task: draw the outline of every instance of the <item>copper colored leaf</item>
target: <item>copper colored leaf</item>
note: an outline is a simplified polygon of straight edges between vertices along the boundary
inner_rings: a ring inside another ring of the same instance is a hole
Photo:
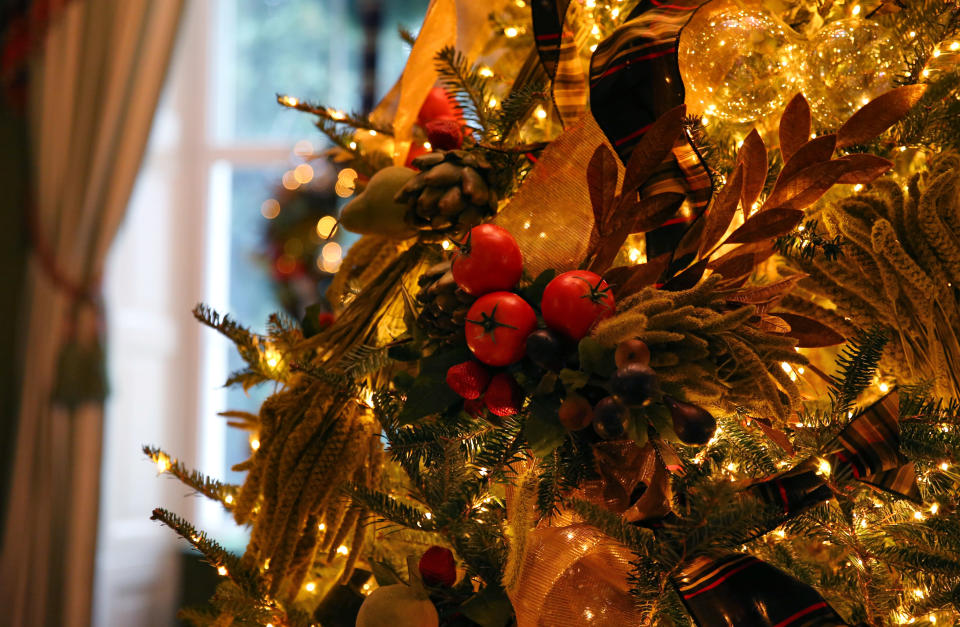
[[[700,256],[707,254],[726,232],[740,202],[744,179],[744,169],[742,165],[737,165],[733,173],[725,185],[716,196],[705,217],[706,222],[700,248]]]
[[[602,143],[593,154],[588,165],[587,172],[588,187],[594,216],[595,223],[600,231],[603,232],[608,213],[613,210],[617,184],[619,175],[615,154]]]
[[[768,170],[767,150],[765,145],[755,128],[746,136],[738,154],[738,161],[743,167],[743,182],[741,194],[742,208],[745,219],[750,208],[762,192],[765,184]]]
[[[774,190],[783,183],[788,181],[805,168],[815,164],[830,161],[836,145],[836,135],[828,134],[811,140],[802,145],[790,158],[785,164],[777,178]]]
[[[845,161],[851,164],[845,174],[839,178],[837,182],[841,184],[866,184],[871,182],[888,171],[893,168],[893,163],[888,160],[878,156],[870,154],[852,154],[841,158],[840,160]]]
[[[768,438],[790,455],[794,455],[795,451],[794,447],[787,435],[782,431],[772,426],[769,421],[758,419],[752,420]]]
[[[790,325],[780,317],[766,314],[762,314],[759,318],[758,328],[763,331],[782,334],[788,334],[790,330]]]
[[[673,277],[662,286],[662,289],[669,291],[680,291],[690,289],[700,281],[706,269],[708,261],[706,258],[692,265]]]
[[[884,93],[866,104],[855,113],[838,130],[838,147],[842,148],[858,144],[869,142],[901,119],[919,100],[927,89],[927,85],[917,84],[899,87]]]
[[[829,190],[854,165],[841,159],[835,159],[830,161],[811,164],[794,175],[788,180],[778,183],[765,202],[764,207],[795,209],[803,209],[813,204]]]
[[[812,348],[838,345],[846,340],[843,336],[819,321],[795,314],[784,312],[777,312],[776,315],[784,320],[790,325],[791,331],[785,334],[798,340],[798,347],[805,348]]]
[[[666,270],[669,264],[671,255],[668,253],[659,256],[644,264],[636,266],[631,276],[616,293],[617,297],[621,298],[637,292],[646,287],[654,284]]]
[[[787,162],[790,158],[802,145],[808,141],[811,130],[811,118],[809,105],[802,94],[798,93],[787,105],[781,118],[779,129],[779,137],[781,154],[784,162]]]
[[[807,275],[803,274],[796,274],[776,282],[761,286],[748,288],[731,295],[726,299],[735,302],[756,304],[761,303],[777,298],[781,297],[791,290],[795,284]]]
[[[646,198],[642,198],[635,206],[635,215],[617,219],[624,226],[629,225],[630,233],[646,232],[661,226],[674,215],[684,201],[685,197],[681,192],[665,192]]]
[[[804,212],[796,209],[780,208],[774,208],[756,214],[750,218],[727,238],[726,243],[747,243],[776,237],[791,231],[803,218]]]
[[[715,262],[710,264],[711,270],[727,279],[732,279],[742,277],[746,279],[748,275],[752,272],[757,263],[756,258],[756,254],[752,252],[746,253],[726,258],[718,263]]]
[[[685,105],[679,105],[660,116],[649,128],[634,148],[627,163],[621,195],[626,196],[639,188],[649,177],[656,168],[661,164],[671,151],[682,130],[683,117],[685,113]]]

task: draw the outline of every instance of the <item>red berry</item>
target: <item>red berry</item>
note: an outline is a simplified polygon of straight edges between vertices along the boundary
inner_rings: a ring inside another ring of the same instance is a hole
[[[335,320],[335,316],[331,313],[327,312],[322,312],[317,315],[317,322],[320,328],[322,329],[332,325]]]
[[[475,418],[482,418],[486,410],[485,405],[482,399],[478,398],[476,399],[464,399],[463,408],[466,413]]]
[[[427,122],[437,119],[460,119],[462,115],[460,110],[451,96],[441,87],[433,87],[428,94],[418,114],[418,121],[421,126],[425,126]]]
[[[516,294],[504,290],[483,295],[468,309],[465,326],[465,336],[468,347],[477,359],[488,365],[497,366],[506,366],[521,360],[525,356],[527,336],[536,328],[537,320],[535,312],[529,304]]]
[[[463,136],[460,123],[456,120],[441,118],[427,122],[425,126],[427,136],[433,150],[453,150],[461,147],[463,140]]]
[[[425,584],[433,586],[439,585],[449,587],[456,583],[456,564],[452,552],[448,549],[438,546],[432,546],[424,553],[419,562],[418,569]]]
[[[464,399],[476,399],[480,397],[490,382],[490,376],[485,367],[479,362],[471,360],[450,367],[446,374],[446,382],[452,390]]]
[[[515,239],[505,228],[492,224],[481,224],[471,229],[466,238],[452,257],[452,274],[455,281],[464,291],[471,295],[478,296],[491,292],[511,289],[520,281],[523,265],[521,251]]]
[[[414,142],[416,143],[412,143],[408,151],[407,157],[404,165],[409,168],[416,170],[415,166],[412,165],[413,160],[420,156],[430,152],[423,144]]]
[[[518,414],[522,406],[523,396],[522,390],[510,374],[500,373],[493,377],[487,389],[483,399],[488,410],[495,415],[504,417]]]
[[[563,333],[575,340],[580,340],[588,334],[597,322],[611,316],[615,310],[615,302],[608,285],[600,276],[592,272],[583,270],[576,270],[562,273],[553,279],[544,290],[541,306],[541,310],[547,326]]]

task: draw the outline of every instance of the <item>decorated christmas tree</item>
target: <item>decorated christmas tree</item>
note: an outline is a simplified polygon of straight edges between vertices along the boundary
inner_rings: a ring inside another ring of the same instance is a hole
[[[167,452],[145,449],[159,468],[220,503],[251,533],[244,555],[233,555],[173,512],[153,512],[206,557],[223,578],[207,608],[184,608],[181,615],[199,625],[457,626],[684,625],[714,626],[951,625],[960,623],[960,83],[960,2],[940,0],[640,0],[519,0],[484,2],[434,0],[415,39],[402,79],[368,117],[282,95],[279,104],[311,114],[334,145],[327,158],[343,169],[336,192],[355,193],[339,215],[340,227],[360,234],[324,295],[336,319],[272,317],[264,336],[200,305],[196,318],[232,339],[247,365],[227,382],[248,387],[273,382],[277,389],[255,414],[226,412],[231,424],[256,435],[243,485],[227,485],[184,468]]]

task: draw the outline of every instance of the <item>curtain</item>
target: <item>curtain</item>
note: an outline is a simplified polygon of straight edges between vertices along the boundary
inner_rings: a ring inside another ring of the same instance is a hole
[[[170,56],[183,0],[72,0],[53,15],[40,44],[30,59],[28,93],[32,198],[28,218],[31,248],[22,307],[22,381],[12,474],[0,562],[0,623],[15,625],[87,625],[90,621],[99,489],[104,389],[98,281],[107,251],[121,221],[137,174]]]

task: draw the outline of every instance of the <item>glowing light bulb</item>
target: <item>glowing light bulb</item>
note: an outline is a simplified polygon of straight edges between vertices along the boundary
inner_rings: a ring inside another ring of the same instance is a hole
[[[337,550],[336,552],[341,555],[345,555],[344,556],[349,554],[349,549],[344,545],[340,545]]]
[[[231,504],[235,501],[233,496],[228,494],[224,499],[225,504]]]
[[[250,440],[249,445],[250,443],[250,448],[255,451],[259,449],[260,445],[260,441],[256,438],[254,438]]]
[[[542,120],[547,118],[547,113],[542,106],[538,105],[534,112],[535,117]]]
[[[308,582],[304,587],[307,592],[314,592],[316,589],[316,583],[314,582]]]
[[[218,567],[217,571],[220,576],[225,576],[229,573],[226,567],[222,565]]]
[[[338,225],[337,219],[332,216],[324,216],[318,220],[315,228],[317,235],[323,239],[327,239],[333,235]]]
[[[485,78],[491,78],[494,74],[491,68],[484,66],[479,69],[478,74]]]
[[[157,457],[156,464],[159,473],[163,473],[167,471],[171,466],[169,458],[165,455],[162,454]]]
[[[280,203],[275,199],[271,198],[264,201],[261,206],[261,215],[267,219],[274,219],[279,215],[281,208]]]
[[[817,474],[822,476],[827,477],[831,474],[831,464],[825,459],[821,458],[818,463],[818,467]]]
[[[509,38],[514,38],[519,34],[519,30],[515,27],[509,27],[504,30],[504,35]]]

